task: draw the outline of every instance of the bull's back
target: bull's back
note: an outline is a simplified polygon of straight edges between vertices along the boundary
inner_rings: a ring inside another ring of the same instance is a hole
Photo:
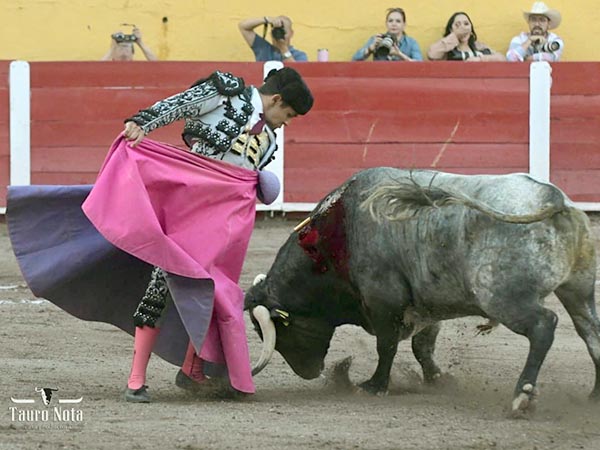
[[[571,277],[578,264],[589,267],[595,264],[587,216],[582,211],[569,207],[547,219],[527,224],[518,224],[502,222],[462,204],[451,204],[439,207],[424,208],[411,219],[377,223],[361,205],[367,194],[379,185],[414,175],[407,171],[385,168],[362,172],[345,188],[344,201],[352,277],[363,278],[375,275],[388,282],[390,290],[400,291],[408,285],[414,296],[430,302],[452,306],[466,314],[476,314],[481,294],[491,298],[509,290],[515,291],[515,286],[533,286],[542,295],[547,295]],[[547,201],[549,197],[534,192],[532,196],[522,195],[529,209],[541,207],[534,201]],[[562,192],[551,189],[550,197]]]

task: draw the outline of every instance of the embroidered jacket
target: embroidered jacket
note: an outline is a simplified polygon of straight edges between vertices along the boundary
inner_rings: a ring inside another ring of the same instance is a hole
[[[253,168],[261,169],[273,159],[273,154],[276,149],[275,136],[268,126],[264,127],[263,132],[256,136],[250,136],[248,124],[254,111],[254,107],[251,102],[253,93],[257,91],[252,86],[246,87],[242,78],[236,77],[231,74],[216,71],[207,78],[198,81],[187,90],[160,101],[125,120],[135,122],[146,134],[160,127],[170,124],[174,121],[184,119],[185,123],[182,138],[191,151],[216,159],[221,159],[244,167],[250,163]]]

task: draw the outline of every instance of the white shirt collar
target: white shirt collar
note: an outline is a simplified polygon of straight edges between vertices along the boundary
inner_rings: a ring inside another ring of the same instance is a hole
[[[259,91],[256,87],[253,87],[251,101],[251,103],[254,108],[252,115],[248,123],[249,127],[251,128],[260,120],[260,116],[263,112],[263,106]]]

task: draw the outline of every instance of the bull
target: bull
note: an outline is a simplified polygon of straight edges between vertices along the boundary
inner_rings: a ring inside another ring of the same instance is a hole
[[[254,326],[263,340],[263,351],[253,373],[258,373],[266,365],[274,350],[279,352],[297,375],[309,380],[320,375],[335,327],[345,324],[357,324],[376,337],[378,364],[371,378],[359,385],[360,389],[376,395],[387,391],[392,364],[400,340],[412,337],[412,350],[422,369],[424,382],[433,383],[442,375],[433,358],[436,340],[442,320],[475,315],[488,319],[490,325],[501,324],[528,338],[531,347],[514,391],[511,409],[517,415],[533,410],[538,392],[536,385],[539,371],[552,344],[558,316],[543,305],[543,298],[554,292],[570,316],[580,337],[585,341],[595,367],[595,383],[590,399],[600,399],[600,323],[596,310],[594,293],[596,270],[595,252],[588,219],[555,185],[539,182],[525,174],[493,175],[458,175],[425,170],[411,171],[389,168],[376,168],[359,172],[324,198],[301,226],[297,227],[279,251],[269,272],[246,292],[245,309],[250,310]]]

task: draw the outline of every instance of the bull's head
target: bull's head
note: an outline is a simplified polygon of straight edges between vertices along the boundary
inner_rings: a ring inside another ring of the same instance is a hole
[[[250,310],[253,323],[257,331],[263,339],[263,350],[259,361],[253,369],[253,375],[264,369],[275,349],[281,354],[296,374],[306,379],[312,379],[318,377],[323,369],[324,362],[334,330],[334,326],[330,324],[322,317],[316,317],[291,309],[280,303],[264,275],[259,275],[255,280],[254,285],[247,291],[245,299],[245,308]]]

